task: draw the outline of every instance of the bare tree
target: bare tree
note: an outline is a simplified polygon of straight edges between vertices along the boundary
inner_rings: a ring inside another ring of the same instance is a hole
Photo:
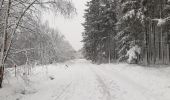
[[[11,49],[16,33],[21,32],[21,29],[25,29],[33,31],[37,31],[34,29],[30,29],[30,27],[23,26],[22,23],[30,16],[36,15],[36,12],[41,10],[44,9],[48,10],[52,10],[65,16],[71,16],[71,13],[75,11],[74,7],[73,6],[70,1],[64,0],[45,0],[47,1],[41,0],[28,0],[30,1],[24,0],[6,0],[1,0],[0,5],[0,12],[5,12],[5,17],[2,17],[2,22],[0,22],[3,26],[3,29],[0,28],[0,31],[4,30],[3,31],[3,35],[1,35],[1,37],[3,40],[2,44],[1,45],[2,49],[1,47],[0,64],[0,86],[1,88],[2,84],[4,69],[4,65],[8,58],[10,53],[9,53]]]

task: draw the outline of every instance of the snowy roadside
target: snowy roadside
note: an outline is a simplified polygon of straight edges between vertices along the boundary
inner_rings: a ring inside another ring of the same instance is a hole
[[[110,71],[112,73],[117,73],[123,77],[124,79],[128,79],[130,81],[138,85],[138,87],[145,89],[143,92],[151,95],[159,100],[170,100],[170,78],[170,67],[165,66],[159,67],[155,66],[157,67],[151,66],[153,67],[145,67],[136,65],[122,64],[115,64],[117,65],[110,64],[112,65],[104,64],[106,65],[101,65],[100,69],[105,70],[108,72]],[[139,90],[140,92],[140,89]]]
[[[6,77],[5,76],[4,87],[0,91],[0,100],[114,100],[170,100],[170,78],[169,80],[170,74],[170,67],[142,67],[137,65],[119,64],[109,64],[95,65],[85,60],[75,60],[60,64],[56,64],[44,66],[37,66],[31,69],[29,76],[24,74],[26,70],[19,68],[16,78],[13,69],[8,69],[8,73]]]
[[[55,74],[56,76],[54,77],[58,77],[62,78],[65,76],[63,75],[59,75],[66,72],[64,64],[53,64],[55,65],[39,66],[33,67],[29,73],[29,76],[28,73],[28,69],[21,67],[17,67],[17,73],[15,77],[15,72],[13,68],[10,68],[6,70],[6,74],[4,80],[3,87],[4,88],[0,89],[0,100],[19,100],[26,95],[33,94],[40,91],[38,89],[43,87],[43,85],[48,84],[50,85],[51,84],[50,82],[54,76]],[[50,83],[45,83],[48,82]],[[45,88],[47,88],[46,86]]]

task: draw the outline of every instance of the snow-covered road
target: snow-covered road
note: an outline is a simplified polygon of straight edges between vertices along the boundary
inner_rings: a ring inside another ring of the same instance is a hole
[[[38,68],[34,70],[34,74],[28,86],[28,87],[32,87],[26,93],[16,96],[16,99],[17,100],[170,100],[170,79],[168,79],[170,74],[166,73],[165,70],[170,72],[170,68],[165,69],[160,71],[154,68],[144,68],[142,67],[124,64],[110,65],[95,65],[85,60],[77,60],[75,61],[69,62],[65,64],[50,65],[44,69]],[[8,99],[13,97],[9,97],[5,99],[0,99],[1,100],[15,100],[15,99]],[[46,72],[43,71],[46,70]]]

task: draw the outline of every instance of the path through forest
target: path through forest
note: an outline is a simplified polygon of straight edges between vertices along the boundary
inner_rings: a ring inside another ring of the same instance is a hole
[[[42,74],[42,69],[38,68],[34,72],[34,78],[31,79],[29,84],[32,89],[28,89],[24,94],[20,95],[16,100],[170,100],[170,95],[169,97],[170,89],[170,79],[168,79],[170,74],[165,74],[164,70],[159,70],[155,68],[146,68],[133,65],[124,64],[108,65],[98,65],[92,64],[85,60],[77,60],[69,62],[63,64],[50,65],[46,68],[46,72]],[[168,67],[166,70],[170,70]],[[45,76],[47,78],[41,78]],[[5,100],[3,99],[0,98],[0,100]]]

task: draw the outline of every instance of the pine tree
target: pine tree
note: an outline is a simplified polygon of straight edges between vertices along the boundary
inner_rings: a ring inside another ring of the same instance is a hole
[[[87,3],[87,5],[88,9],[86,10],[85,17],[84,15],[86,21],[83,25],[85,29],[85,33],[84,31],[83,36],[84,40],[83,38],[84,45],[85,55],[86,58],[93,61],[94,62],[96,62],[97,58],[97,53],[99,40],[97,36],[97,34],[99,30],[100,23],[98,23],[99,17],[99,0],[93,0]]]
[[[101,56],[108,60],[109,63],[112,60],[116,59],[116,49],[115,51],[116,47],[115,42],[116,42],[114,36],[115,38],[116,32],[116,28],[115,23],[117,22],[115,10],[116,10],[115,8],[116,4],[115,6],[115,1],[106,1],[108,0],[101,2],[104,4],[100,7],[102,8],[101,21],[100,20],[101,24],[100,24],[102,29],[101,34],[101,39],[102,39],[100,44],[101,46],[101,52],[104,54]]]
[[[168,20],[170,12],[169,12],[170,10],[169,5],[167,0],[143,0],[142,3],[143,8],[144,8],[143,12],[146,17],[146,21],[145,26],[147,31],[146,34],[146,40],[149,40],[145,42],[147,43],[146,45],[147,49],[145,51],[146,58],[147,64],[156,64],[154,63],[161,64],[167,64],[169,61],[169,45],[167,42],[168,38],[169,24],[168,25],[169,21]]]
[[[136,45],[138,45],[140,47],[142,46],[143,40],[143,36],[144,28],[142,24],[143,20],[143,15],[141,11],[141,9],[140,0],[122,0],[120,3],[121,9],[122,7],[120,14],[119,13],[119,18],[120,18],[117,25],[118,25],[118,32],[116,37],[118,41],[117,43],[118,47],[119,61],[123,61],[128,58],[127,57],[126,55],[128,50],[129,50],[135,46]]]
[[[115,50],[112,49],[113,46],[115,46],[113,42],[115,42],[113,37],[114,37],[116,33],[115,30],[116,16],[115,12],[114,3],[108,0],[93,0],[89,2],[88,1],[87,7],[88,5],[88,10],[87,8],[85,16],[86,22],[82,25],[85,27],[85,31],[83,34],[84,39],[83,42],[84,42],[85,56],[86,58],[91,60],[95,62],[100,61],[104,60],[110,62],[111,58],[115,58],[115,54]],[[113,55],[114,53],[114,56],[111,55]]]
[[[110,62],[111,59],[117,59],[118,54],[118,61],[124,61],[129,58],[135,63],[152,64],[168,64],[170,60],[170,4],[169,0],[93,0],[87,3],[88,8],[86,11],[85,18],[86,20],[84,24],[85,30],[83,34],[84,40],[83,39],[84,45],[84,49],[86,58],[91,60],[95,62],[99,60],[99,61],[106,60]],[[130,53],[135,55],[130,57]]]

